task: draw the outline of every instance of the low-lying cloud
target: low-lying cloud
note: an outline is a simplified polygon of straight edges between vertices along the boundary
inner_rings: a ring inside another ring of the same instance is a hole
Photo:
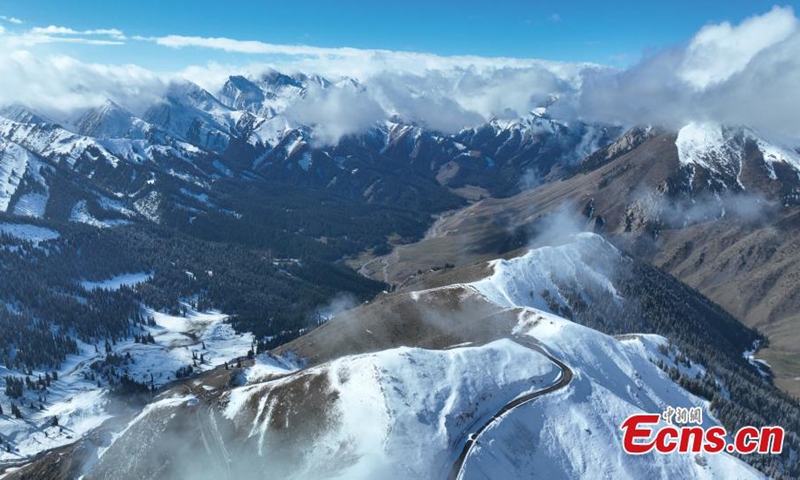
[[[135,65],[114,66],[83,63],[71,57],[55,55],[42,57],[24,49],[0,54],[0,104],[25,104],[44,114],[56,118],[63,117],[78,109],[100,105],[107,99],[112,99],[133,110],[141,110],[145,105],[154,103],[166,90],[166,82],[158,75]]]
[[[292,105],[285,111],[285,115],[300,123],[312,126],[314,133],[314,141],[324,145],[336,143],[341,137],[363,131],[385,117],[385,112],[376,101],[367,95],[362,95],[359,91],[349,88],[325,88],[312,86],[303,99]]]
[[[800,139],[800,124],[796,112],[800,110],[800,92],[796,87],[800,78],[800,31],[793,9],[776,7],[769,12],[750,18],[735,26],[725,23],[706,26],[695,35],[686,47],[669,49],[650,56],[631,68],[620,72],[600,71],[588,72],[581,88],[571,105],[566,105],[574,116],[587,120],[632,124],[658,124],[676,128],[692,121],[714,121],[723,123],[750,125],[758,129]]]
[[[749,125],[762,132],[800,140],[800,124],[796,112],[800,110],[800,24],[792,8],[775,7],[770,11],[749,18],[736,25],[725,22],[705,26],[684,44],[649,55],[635,65],[623,70],[591,64],[564,63],[525,59],[460,56],[444,57],[426,53],[274,44],[226,38],[173,35],[157,37],[132,37],[115,28],[80,30],[55,25],[25,28],[9,19],[0,34],[0,103],[21,102],[41,111],[62,111],[96,105],[109,98],[130,109],[155,100],[169,82],[185,77],[212,91],[220,87],[226,75],[248,73],[255,77],[270,67],[289,73],[317,73],[335,80],[345,75],[357,79],[367,88],[357,91],[342,89],[312,91],[285,112],[298,122],[316,125],[318,141],[331,142],[393,115],[448,133],[493,119],[512,119],[527,115],[530,110],[557,98],[549,112],[560,120],[610,123],[624,126],[651,124],[677,128],[693,120]],[[188,68],[178,72],[156,73],[134,65],[105,65],[84,63],[74,58],[37,52],[37,44],[60,42],[111,45],[146,43],[171,49],[205,49],[249,55],[255,60],[247,66],[210,64]]]

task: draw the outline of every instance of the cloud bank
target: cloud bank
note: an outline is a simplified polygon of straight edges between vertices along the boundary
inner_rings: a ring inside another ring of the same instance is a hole
[[[572,115],[582,119],[629,124],[659,124],[675,128],[692,121],[713,121],[731,124],[743,124],[800,140],[800,90],[795,86],[800,85],[800,34],[797,18],[791,8],[774,7],[770,12],[750,18],[735,26],[725,23],[705,26],[684,47],[669,49],[649,57],[627,70],[618,72],[589,72],[572,104],[568,106]]]
[[[228,75],[245,73],[255,77],[268,69],[320,74],[335,80],[343,76],[359,79],[366,91],[316,89],[286,111],[296,121],[318,125],[318,137],[329,142],[393,114],[447,132],[496,118],[509,119],[519,117],[556,96],[559,100],[549,109],[552,115],[567,122],[576,120],[630,125],[653,124],[677,128],[691,121],[713,121],[732,124],[746,124],[761,131],[800,140],[800,89],[800,24],[792,8],[775,7],[768,12],[751,17],[735,25],[726,22],[706,25],[684,44],[657,52],[624,70],[590,64],[565,63],[527,59],[458,56],[444,57],[426,53],[274,44],[226,38],[174,35],[155,37],[128,36],[116,28],[80,30],[54,25],[24,29],[13,19],[5,19],[8,26],[0,31],[0,103],[21,102],[43,111],[64,111],[99,104],[108,97],[133,110],[158,98],[170,82],[184,77],[214,92]],[[94,65],[64,56],[41,54],[36,46],[63,42],[106,45],[147,44],[152,48],[209,50],[247,55],[254,60],[248,65],[201,64],[178,72],[155,73],[134,65]]]

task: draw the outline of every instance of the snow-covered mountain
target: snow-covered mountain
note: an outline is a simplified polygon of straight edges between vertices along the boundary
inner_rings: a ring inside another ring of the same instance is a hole
[[[287,112],[320,91],[344,92],[355,100],[368,95],[366,87],[350,77],[332,80],[315,75],[287,74],[271,71],[257,77],[230,76],[218,92],[212,93],[188,81],[173,82],[159,100],[137,107],[136,113],[109,99],[95,107],[74,112],[62,118],[50,119],[18,104],[0,109],[0,138],[13,143],[49,166],[68,169],[71,175],[55,175],[82,190],[101,190],[104,196],[122,199],[147,195],[154,191],[166,199],[175,194],[172,182],[182,183],[177,188],[202,188],[210,196],[209,184],[219,178],[246,184],[256,177],[295,187],[320,189],[356,200],[417,208],[421,197],[430,213],[457,206],[467,187],[482,189],[500,196],[528,186],[527,177],[560,176],[583,156],[613,140],[619,133],[619,128],[566,122],[550,118],[544,106],[517,120],[491,121],[482,126],[446,134],[395,116],[377,120],[360,129],[330,139],[329,130],[339,131],[337,126],[316,122],[301,122]],[[3,179],[4,211],[15,211],[20,197],[31,192],[19,186],[30,183],[30,191],[43,195],[50,183],[24,179],[24,171],[17,180]],[[56,189],[45,201],[61,204],[61,189]],[[66,207],[35,210],[38,215],[70,210]],[[20,155],[9,153],[0,163],[12,165]],[[90,203],[96,192],[81,195]],[[166,182],[151,181],[161,176],[170,177]],[[26,199],[17,210],[26,211]]]
[[[627,414],[700,404],[712,412],[706,423],[734,425],[733,415],[769,415],[736,395],[766,395],[775,391],[740,355],[762,338],[692,290],[625,254],[595,234],[559,237],[549,245],[521,252],[535,234],[560,228],[541,219],[567,204],[578,206],[582,228],[634,239],[632,250],[654,248],[666,230],[684,228],[748,211],[730,195],[750,194],[790,210],[800,199],[800,156],[790,143],[769,139],[749,128],[693,123],[673,133],[657,127],[622,128],[555,119],[546,103],[517,119],[493,119],[455,132],[443,132],[397,114],[347,130],[315,121],[299,122],[292,112],[319,91],[357,101],[369,88],[353,79],[272,72],[256,77],[232,76],[214,93],[188,82],[173,83],[159,100],[130,110],[112,101],[55,120],[17,105],[0,110],[0,213],[39,218],[28,227],[73,222],[75,242],[122,230],[113,246],[125,245],[135,229],[111,228],[141,221],[155,237],[183,234],[224,245],[243,245],[258,252],[256,264],[294,281],[302,274],[318,282],[317,259],[338,263],[367,249],[388,251],[388,240],[406,242],[422,236],[431,216],[488,196],[503,197],[537,185],[512,199],[494,198],[440,221],[423,243],[402,247],[378,263],[386,281],[402,288],[338,317],[250,365],[237,370],[216,369],[168,391],[119,430],[113,424],[79,445],[74,466],[85,478],[243,475],[268,468],[289,476],[322,472],[329,477],[422,477],[448,475],[473,432],[516,398],[553,388],[492,423],[461,459],[462,478],[538,474],[590,477],[600,469],[609,477],[647,477],[659,473],[682,478],[758,477],[758,473],[732,457],[628,457],[621,452],[618,425]],[[208,287],[182,284],[191,273],[174,267],[160,285],[178,285],[164,296],[207,295]],[[77,377],[57,400],[70,428],[84,435],[79,411],[64,407],[73,386],[90,388]],[[159,366],[138,358],[155,372],[177,369],[186,352],[168,349]],[[271,326],[273,305],[251,292],[260,307],[245,313]],[[285,271],[273,250],[298,252],[297,270]],[[759,463],[762,470],[797,467],[790,458]],[[83,265],[83,252],[63,243],[70,264]],[[388,258],[402,259],[406,276],[393,278]],[[199,257],[200,245],[169,253],[178,258]],[[48,447],[66,443],[65,437],[45,428]],[[123,340],[118,351],[143,351]],[[289,335],[306,328],[298,316]],[[270,342],[287,332],[276,329],[265,338]],[[10,255],[39,245],[4,249]],[[234,277],[237,286],[249,283],[250,277]],[[694,258],[695,270],[712,262]],[[781,402],[774,412],[794,411]],[[728,269],[743,268],[736,261],[723,264]],[[263,289],[284,288],[281,279]],[[691,251],[693,236],[680,241]],[[47,417],[36,415],[37,429]]]
[[[601,289],[621,303],[636,304],[619,269],[631,260],[596,235],[584,234],[558,246],[535,249],[522,257],[490,263],[487,277],[471,282],[397,293],[333,319],[316,331],[273,354],[259,356],[254,364],[232,374],[233,388],[221,387],[219,380],[199,380],[191,389],[174,388],[136,417],[88,469],[87,479],[114,476],[204,478],[268,471],[281,478],[376,478],[445,478],[454,473],[460,478],[595,478],[598,471],[611,478],[646,478],[657,474],[678,478],[764,478],[758,471],[729,455],[627,455],[622,451],[620,424],[629,414],[660,412],[667,406],[704,407],[704,426],[719,425],[707,400],[687,392],[658,364],[666,364],[689,376],[718,372],[719,364],[678,363],[679,353],[664,336],[650,334],[611,336],[551,313],[553,309],[586,315],[570,290],[579,285],[590,293]],[[316,353],[334,358],[303,367],[303,356]],[[531,399],[489,421],[514,400],[528,394]],[[743,328],[733,325],[718,330],[723,337]],[[703,300],[686,298],[696,312]],[[460,454],[470,438],[476,440],[465,456]],[[206,450],[202,459],[187,454],[196,449]],[[674,294],[673,285],[665,284],[666,295]],[[478,437],[471,436],[488,421]],[[533,293],[549,290],[546,298]]]
[[[679,130],[675,141],[681,165],[709,173],[709,185],[719,189],[732,188],[745,190],[747,187],[741,178],[743,173],[747,175],[745,162],[752,162],[754,154],[761,157],[761,167],[771,180],[777,180],[781,183],[790,182],[796,183],[800,175],[800,154],[794,149],[767,139],[751,129],[742,127],[729,127],[721,124],[693,122]]]
[[[115,411],[113,386],[106,382],[97,366],[105,359],[106,353],[97,351],[95,346],[81,342],[78,355],[73,355],[56,372],[38,368],[31,371],[31,376],[35,378],[56,375],[43,395],[41,391],[26,391],[21,398],[12,398],[0,392],[0,405],[8,415],[0,416],[0,437],[15,449],[0,448],[0,464],[29,460],[44,451],[72,443],[100,426],[107,420],[125,412]],[[223,314],[194,312],[190,309],[185,317],[177,317],[151,311],[154,321],[153,325],[146,327],[146,332],[154,336],[153,344],[146,344],[130,339],[118,344],[118,354],[131,360],[117,367],[130,379],[158,387],[175,381],[175,371],[192,363],[193,355],[203,354],[203,363],[194,366],[197,371],[213,369],[234,357],[245,353],[253,341],[252,335],[235,333]],[[147,280],[147,276],[140,274],[108,279],[103,282],[84,282],[87,289],[119,289],[121,285],[130,285]],[[47,403],[47,407],[21,418],[14,418],[8,414],[11,404],[27,406],[28,402]],[[4,378],[18,373],[0,365],[0,374]],[[22,231],[26,236],[38,235],[47,237],[47,233]],[[58,418],[58,425],[52,425],[53,417]]]

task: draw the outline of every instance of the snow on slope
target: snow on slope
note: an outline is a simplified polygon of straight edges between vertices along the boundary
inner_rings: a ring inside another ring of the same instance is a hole
[[[551,354],[571,367],[575,375],[570,385],[509,412],[503,420],[486,430],[464,464],[462,478],[536,478],[545,476],[550,479],[594,478],[623,479],[656,478],[764,478],[760,473],[728,454],[706,455],[663,455],[655,453],[637,456],[626,454],[622,449],[621,424],[629,415],[637,413],[661,413],[667,406],[680,407],[704,406],[704,427],[718,424],[707,412],[707,402],[683,390],[650,360],[662,358],[657,347],[668,342],[663,337],[652,335],[630,336],[620,340],[553,315],[527,308],[517,328],[518,332],[535,337],[544,344]]]
[[[37,245],[42,242],[59,238],[60,234],[54,230],[29,224],[19,223],[0,223],[0,234],[5,234],[23,240],[29,241]]]
[[[133,139],[143,139],[152,126],[140,119],[110,100],[106,100],[103,104],[85,112],[72,123],[76,132],[82,135],[98,138],[118,138],[125,137]]]
[[[43,218],[45,214],[47,203],[49,199],[49,192],[41,193],[32,193],[34,192],[21,195],[14,206],[13,213],[19,216],[24,216],[36,218]]]
[[[21,182],[23,176],[28,169],[30,164],[36,160],[25,149],[14,143],[0,139],[0,211],[7,211],[12,197],[15,193]]]
[[[414,348],[399,348],[371,354],[346,357],[305,371],[306,376],[322,375],[328,382],[333,401],[325,409],[335,421],[306,449],[314,453],[306,464],[296,466],[294,477],[307,478],[324,465],[333,462],[341,467],[334,476],[340,478],[428,478],[445,476],[455,458],[455,451],[463,433],[475,425],[486,421],[497,409],[521,393],[539,389],[554,382],[561,370],[541,354],[505,338],[483,346],[437,351]],[[299,380],[294,376],[268,383],[241,387],[227,394],[227,407],[223,413],[249,434],[250,440],[257,443],[259,455],[268,455],[271,435],[276,435],[268,428],[280,397],[268,392]],[[256,402],[256,416],[247,406]]]
[[[675,143],[678,150],[679,160],[682,165],[696,165],[715,173],[722,174],[738,179],[741,172],[744,149],[738,130],[726,128],[719,124],[713,123],[698,123],[692,122],[679,130]]]
[[[503,307],[524,309],[514,333],[532,336],[541,342],[551,354],[571,367],[575,375],[569,386],[512,411],[500,423],[496,423],[485,432],[465,463],[463,478],[525,478],[540,474],[552,478],[763,478],[761,474],[728,454],[704,456],[700,459],[684,455],[664,455],[630,456],[622,451],[619,424],[633,413],[660,413],[668,406],[704,406],[705,426],[717,424],[707,413],[707,402],[682,389],[650,360],[664,358],[657,348],[668,343],[665,338],[655,335],[628,336],[620,340],[540,310],[550,308],[538,292],[549,290],[560,303],[565,304],[558,287],[558,278],[567,278],[581,290],[605,288],[616,301],[625,302],[617,293],[610,278],[615,264],[624,259],[621,253],[598,235],[583,232],[561,246],[537,248],[518,258],[493,261],[493,275],[470,285],[490,300]],[[593,268],[583,260],[591,256]]]
[[[126,225],[132,223],[128,220],[122,219],[114,219],[100,220],[96,218],[89,212],[86,200],[79,200],[72,209],[70,214],[69,221],[73,222],[86,224],[98,228],[108,228],[122,225]]]
[[[95,161],[102,158],[115,168],[119,160],[97,142],[89,137],[74,134],[64,129],[54,125],[22,124],[0,117],[0,136],[44,157],[57,162],[64,161],[72,167],[81,158],[87,158]]]
[[[121,368],[134,380],[150,383],[151,375],[155,386],[161,386],[176,379],[175,372],[181,367],[193,365],[193,352],[199,357],[203,356],[203,363],[198,363],[193,371],[198,372],[210,370],[236,357],[245,356],[253,343],[253,335],[236,333],[231,325],[225,322],[228,316],[219,312],[198,312],[189,308],[185,317],[180,317],[152,311],[147,312],[155,319],[156,327],[145,327],[155,338],[156,344],[141,344],[129,341],[114,349],[116,353],[123,355],[130,352],[137,363]]]
[[[123,286],[134,286],[139,283],[147,282],[153,277],[153,273],[139,272],[118,275],[109,279],[98,281],[82,281],[81,284],[84,289],[89,290],[103,289],[112,290],[118,290]]]
[[[625,260],[622,253],[598,235],[586,232],[575,235],[570,241],[558,246],[547,246],[531,250],[523,256],[508,260],[497,260],[490,263],[494,274],[471,285],[493,302],[504,307],[528,306],[543,310],[550,310],[549,305],[542,296],[543,291],[549,291],[562,306],[568,306],[567,300],[561,295],[558,283],[577,285],[582,292],[590,288],[600,288],[608,291],[616,301],[624,301],[617,292],[610,278],[615,269]],[[591,258],[591,265],[587,262],[586,258]]]
[[[773,164],[777,162],[788,164],[790,166],[800,174],[800,154],[792,149],[772,140],[768,140],[752,130],[748,130],[748,136],[755,141],[758,148],[761,152],[764,159],[767,165],[770,169],[770,177],[776,180]]]
[[[41,411],[27,408],[32,400],[38,408],[39,402],[38,393],[25,390],[25,399],[10,399],[0,391],[0,401],[5,415],[0,417],[0,436],[13,446],[12,451],[8,452],[5,448],[0,449],[0,461],[13,461],[31,457],[39,452],[70,443],[101,424],[111,416],[105,411],[108,400],[106,388],[97,388],[96,383],[84,379],[83,373],[95,357],[94,347],[86,344],[80,344],[82,354],[70,356],[59,370],[59,380],[52,382],[46,394],[45,409]],[[10,415],[12,402],[21,407],[23,419],[16,419]],[[20,377],[21,372],[11,371],[0,365],[0,377],[4,378],[8,375]],[[47,371],[35,369],[31,378],[35,380],[40,376],[44,377]],[[52,420],[54,416],[58,417],[59,426],[52,426]]]
[[[785,163],[800,173],[800,155],[794,149],[782,145],[778,142],[767,139],[757,132],[749,128],[731,128],[715,123],[696,123],[692,122],[679,130],[676,141],[680,161],[682,165],[696,165],[716,173],[739,177],[745,153],[745,140],[751,140],[755,143],[768,167],[772,169],[775,162]],[[771,170],[770,177],[776,179],[775,173]]]
[[[270,382],[252,384],[232,390],[223,396],[224,415],[232,421],[266,464],[280,465],[279,448],[287,430],[301,429],[305,418],[313,418],[315,432],[291,469],[290,478],[304,478],[324,470],[327,478],[445,478],[469,435],[515,397],[552,385],[561,375],[560,369],[539,353],[507,338],[484,345],[461,347],[438,351],[404,347],[370,354],[349,356]],[[532,336],[575,373],[570,384],[509,412],[483,433],[463,464],[462,478],[740,478],[763,478],[758,472],[726,453],[712,456],[666,455],[629,456],[622,451],[620,424],[630,413],[661,412],[667,406],[707,406],[705,401],[684,391],[650,360],[665,359],[658,350],[668,340],[654,335],[627,336],[620,340],[550,314],[527,308],[521,310],[515,333]],[[301,393],[315,387],[313,398],[322,403],[328,424],[303,404],[301,416],[286,415],[286,402],[297,402],[286,393],[293,388]],[[704,426],[715,425],[714,419],[705,414]],[[274,375],[285,371],[272,366],[268,373]],[[313,377],[322,377],[326,382],[313,382]]]
[[[108,410],[109,398],[108,386],[104,383],[99,388],[96,381],[85,379],[84,373],[91,375],[91,364],[105,358],[101,344],[99,353],[93,345],[79,343],[80,354],[70,356],[59,370],[59,380],[52,383],[42,410],[27,408],[31,400],[38,406],[38,393],[26,390],[24,400],[11,400],[0,389],[0,403],[6,415],[0,416],[0,436],[13,444],[12,453],[0,447],[0,462],[22,460],[43,451],[73,442],[114,415]],[[151,379],[157,388],[174,380],[177,368],[192,365],[192,351],[204,356],[204,362],[195,367],[195,372],[209,370],[246,353],[253,341],[252,335],[236,333],[225,320],[228,316],[218,312],[197,312],[189,308],[186,317],[176,317],[153,311],[146,312],[154,317],[157,326],[144,328],[156,339],[156,344],[141,344],[129,339],[112,347],[115,353],[124,357],[129,352],[134,363],[118,367],[119,374],[127,373],[132,379],[150,384]],[[9,415],[12,402],[22,406],[23,419],[15,419]],[[17,371],[11,371],[0,365],[0,379],[8,375],[25,376]],[[45,370],[33,370],[32,379],[45,375]],[[53,416],[58,417],[60,428],[51,426]]]

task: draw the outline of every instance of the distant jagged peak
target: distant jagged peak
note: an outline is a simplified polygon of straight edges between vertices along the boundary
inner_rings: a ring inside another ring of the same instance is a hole
[[[15,103],[0,107],[0,116],[18,123],[34,123],[38,124],[47,123],[57,123],[48,117],[20,103]]]
[[[646,141],[662,133],[663,129],[649,125],[643,125],[641,126],[635,126],[626,130],[622,135],[605,147],[584,159],[581,163],[581,170],[588,170],[596,168],[605,164],[616,158],[637,148]]]
[[[136,123],[145,123],[140,120],[132,113],[119,105],[111,99],[107,99],[97,107],[91,108],[83,112],[70,122],[74,127],[74,131],[79,134],[92,137],[103,138],[117,138],[129,136]]]
[[[714,122],[691,122],[679,130],[675,141],[681,164],[699,166],[713,172],[721,173],[741,170],[741,165],[746,153],[746,141],[754,142],[760,152],[766,164],[770,167],[777,162],[783,163],[800,172],[800,157],[795,148],[788,146],[786,141],[768,138],[749,126],[735,126]]]
[[[297,75],[293,76],[285,74],[277,70],[270,69],[259,76],[256,82],[260,87],[269,91],[282,90],[288,87],[293,87],[299,89],[304,89],[305,87],[302,80],[303,80],[304,76]]]
[[[254,112],[254,107],[261,108],[262,105],[266,98],[265,92],[257,85],[245,77],[240,75],[228,77],[219,94],[219,100],[225,105],[234,109]]]
[[[169,83],[165,97],[169,100],[194,107],[209,111],[218,108],[229,109],[223,104],[212,94],[198,85],[188,80],[180,80]]]

